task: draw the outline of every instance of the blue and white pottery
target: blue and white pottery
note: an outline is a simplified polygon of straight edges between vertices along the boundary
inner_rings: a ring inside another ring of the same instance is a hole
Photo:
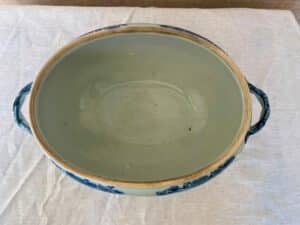
[[[216,45],[202,36],[180,28],[164,25],[136,24],[122,24],[93,31],[79,37],[60,49],[46,61],[33,83],[27,84],[20,92],[13,105],[13,111],[17,124],[32,133],[43,151],[56,166],[68,175],[83,184],[109,193],[136,195],[164,195],[178,192],[192,188],[202,184],[219,174],[231,163],[243,147],[249,136],[257,132],[265,125],[270,113],[268,99],[263,91],[248,83],[230,57]],[[251,100],[250,93],[254,94],[262,105],[262,111],[259,121],[251,126]],[[20,110],[26,94],[30,94],[29,105],[29,120],[25,119]]]

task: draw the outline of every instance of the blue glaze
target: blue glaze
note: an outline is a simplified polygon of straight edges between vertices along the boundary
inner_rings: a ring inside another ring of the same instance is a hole
[[[245,141],[246,143],[249,137],[250,136],[256,133],[262,129],[265,125],[270,115],[270,106],[268,98],[265,92],[255,86],[249,82],[248,83],[248,84],[250,92],[254,94],[258,100],[261,105],[262,109],[262,112],[261,112],[259,121],[250,127],[245,137]]]
[[[13,113],[15,121],[19,127],[23,128],[29,132],[30,133],[31,133],[31,129],[28,123],[25,119],[21,111],[21,108],[24,102],[25,98],[29,93],[31,89],[32,85],[32,82],[30,82],[20,90],[18,94],[13,103]]]
[[[119,190],[113,186],[109,185],[105,185],[97,183],[94,182],[86,178],[82,178],[78,176],[73,173],[66,170],[61,167],[52,160],[51,160],[53,164],[63,172],[66,174],[70,177],[79,182],[90,187],[106,192],[117,194],[123,194],[125,193]]]
[[[221,165],[216,169],[207,175],[199,177],[194,180],[183,183],[185,184],[179,185],[171,186],[164,190],[156,192],[156,195],[160,195],[158,196],[165,195],[180,192],[203,184],[216,176],[221,173],[224,169],[228,167],[235,158],[235,156],[233,156],[226,160],[224,164]]]

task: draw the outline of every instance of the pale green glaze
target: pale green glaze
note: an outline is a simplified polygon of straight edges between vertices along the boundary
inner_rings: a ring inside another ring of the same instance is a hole
[[[136,181],[152,181],[181,176],[200,169],[216,159],[232,141],[241,124],[243,107],[242,96],[239,86],[232,73],[222,60],[208,50],[190,41],[174,36],[150,33],[117,34],[111,37],[101,38],[78,47],[60,60],[52,69],[44,81],[37,98],[37,114],[39,126],[48,143],[64,159],[82,169],[107,178]]]

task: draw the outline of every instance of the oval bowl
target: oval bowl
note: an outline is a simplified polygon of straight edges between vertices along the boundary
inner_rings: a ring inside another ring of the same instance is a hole
[[[20,91],[13,104],[14,115],[17,124],[31,132],[43,151],[56,166],[71,177],[88,186],[111,193],[138,195],[165,195],[189,189],[202,184],[219,174],[231,163],[243,147],[249,136],[257,132],[265,125],[270,113],[268,98],[264,92],[248,82],[230,57],[218,46],[202,36],[180,28],[166,25],[140,24],[122,24],[95,30],[83,35],[64,46],[48,59],[32,83],[28,84]],[[251,102],[250,93],[255,95],[263,108],[258,122],[251,126]],[[21,113],[21,107],[27,94],[30,94],[29,105],[29,123]]]

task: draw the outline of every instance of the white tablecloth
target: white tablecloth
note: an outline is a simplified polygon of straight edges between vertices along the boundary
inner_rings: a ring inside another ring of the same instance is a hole
[[[197,225],[202,224],[251,225],[255,224],[266,225],[300,225],[299,215],[300,211],[300,29],[293,15],[287,11],[239,9],[201,10],[195,9],[113,8],[47,7],[27,7],[5,6],[0,8],[0,201],[0,225],[44,225],[48,224],[63,225],[84,225],[88,224],[119,225]],[[263,131],[251,138],[243,151],[232,165],[220,175],[204,185],[189,191],[163,197],[138,197],[111,195],[82,185],[63,174],[45,158],[31,135],[20,129],[14,123],[11,111],[13,99],[20,88],[33,79],[46,58],[58,48],[80,34],[104,26],[129,22],[144,22],[168,24],[185,28],[205,36],[219,45],[230,54],[248,79],[266,91],[270,98],[272,113],[269,121]]]

